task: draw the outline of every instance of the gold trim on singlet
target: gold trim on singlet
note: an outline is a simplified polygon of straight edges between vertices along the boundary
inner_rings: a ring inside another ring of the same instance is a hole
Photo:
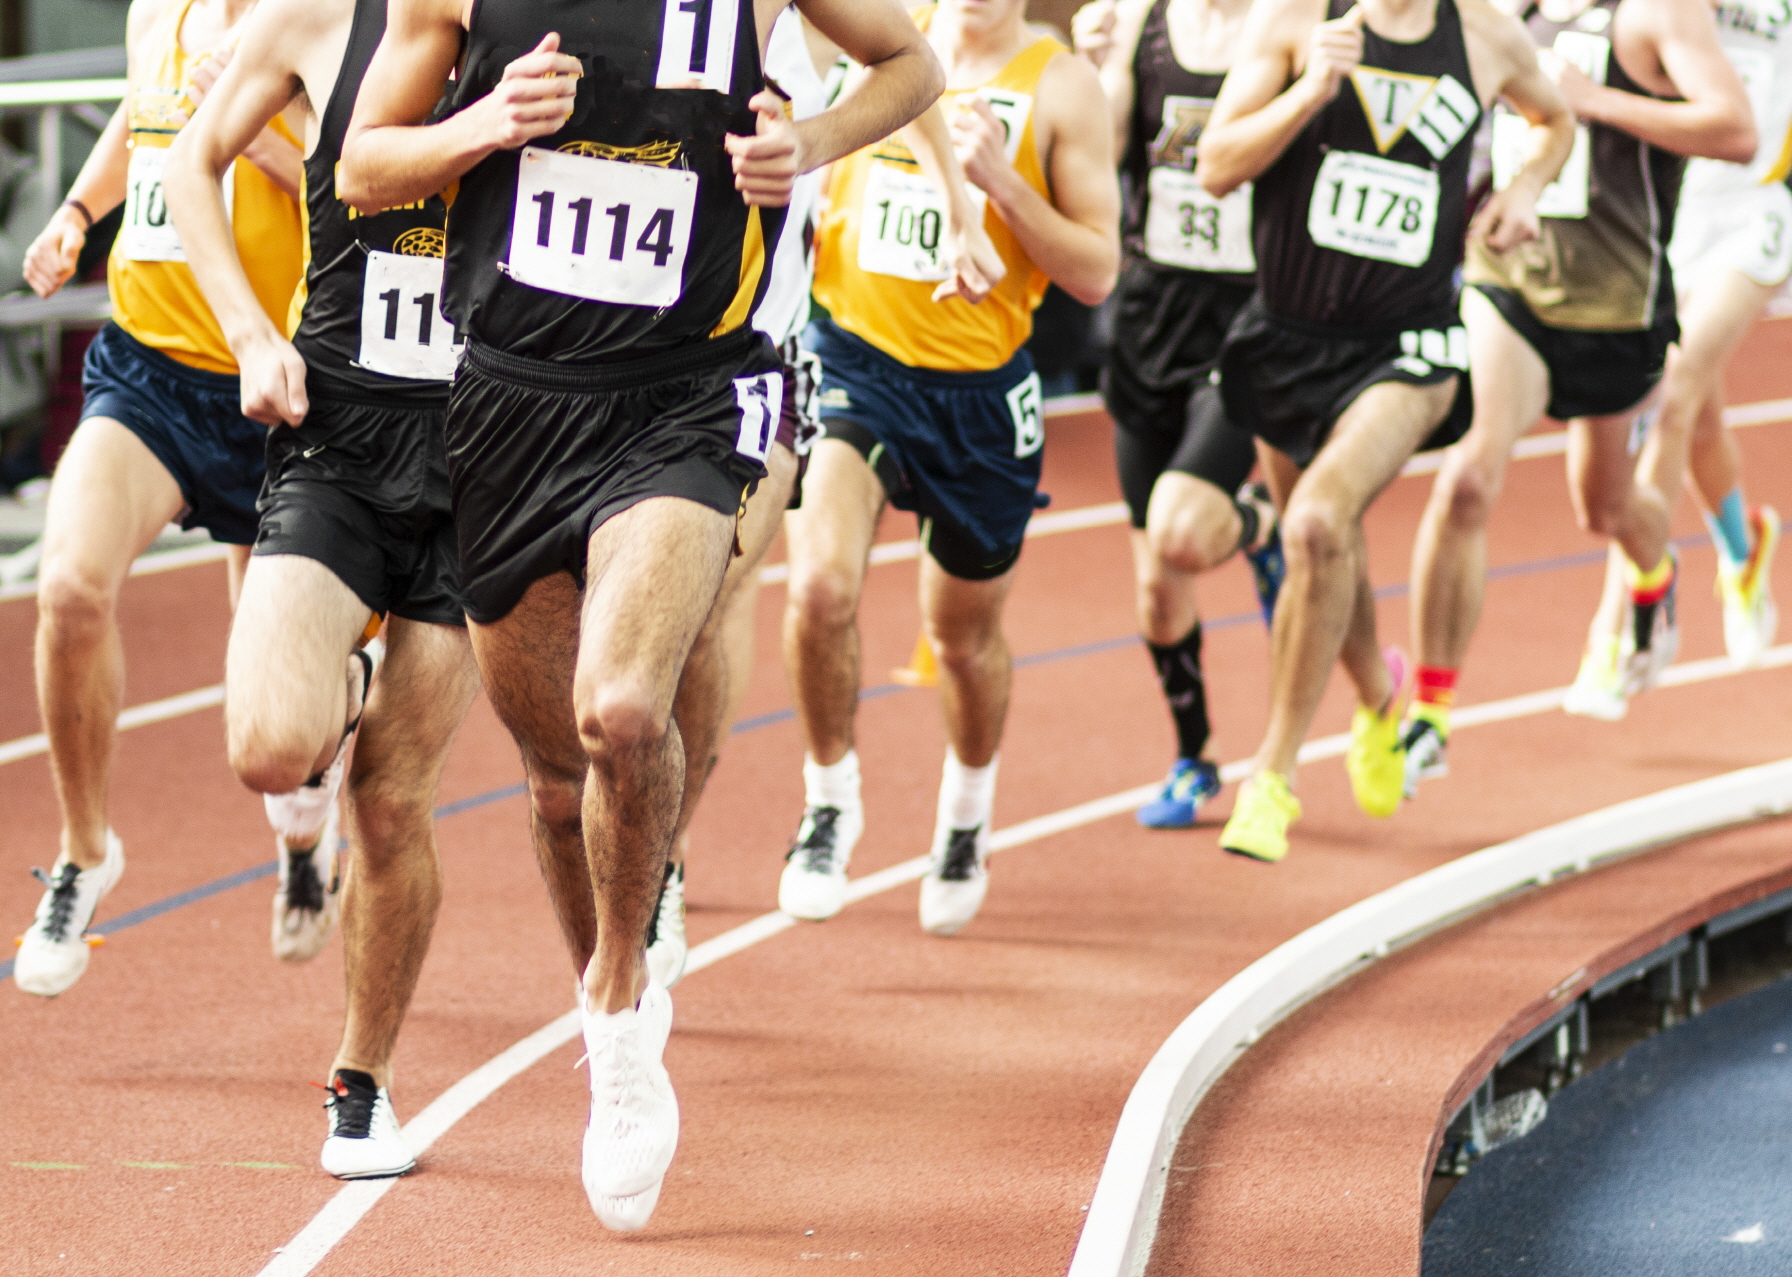
[[[746,323],[751,313],[765,265],[765,252],[763,230],[758,206],[750,206],[743,236],[739,282],[736,293],[720,321],[710,332],[712,338],[726,335]]]

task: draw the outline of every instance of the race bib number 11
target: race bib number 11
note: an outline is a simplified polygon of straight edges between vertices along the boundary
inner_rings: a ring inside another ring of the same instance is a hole
[[[1314,244],[1349,254],[1411,267],[1423,265],[1431,254],[1439,201],[1439,185],[1435,171],[1356,152],[1333,150],[1326,155],[1314,184],[1308,218],[1308,230]]]
[[[663,308],[678,302],[694,221],[698,182],[696,173],[525,147],[521,154],[506,274],[524,284],[593,301]]]

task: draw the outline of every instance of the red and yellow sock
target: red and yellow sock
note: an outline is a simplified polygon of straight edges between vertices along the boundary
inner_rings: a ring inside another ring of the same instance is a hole
[[[1674,560],[1670,554],[1665,553],[1656,567],[1645,573],[1640,570],[1625,557],[1626,577],[1629,585],[1633,605],[1648,606],[1659,603],[1666,595],[1674,577]]]
[[[1448,738],[1449,716],[1453,703],[1458,673],[1457,669],[1419,665],[1417,672],[1417,690],[1413,716],[1430,722],[1441,737]]]

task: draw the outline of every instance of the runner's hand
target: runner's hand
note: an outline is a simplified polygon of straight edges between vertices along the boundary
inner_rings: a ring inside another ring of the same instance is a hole
[[[1301,80],[1306,82],[1318,102],[1329,102],[1336,94],[1341,84],[1360,63],[1363,55],[1362,29],[1366,19],[1366,13],[1359,2],[1340,18],[1320,23],[1314,28],[1310,37],[1307,61]]]
[[[1005,276],[1007,267],[978,219],[962,223],[953,220],[947,227],[944,238],[945,257],[953,274],[935,289],[931,299],[937,303],[951,297],[958,297],[973,305],[980,303]],[[970,201],[972,214],[981,214],[982,201]]]
[[[39,296],[47,298],[60,289],[74,273],[80,251],[85,244],[86,232],[78,213],[67,206],[58,209],[27,250],[23,268],[24,278]]]
[[[1600,87],[1574,63],[1556,53],[1553,49],[1540,49],[1537,54],[1540,67],[1556,84],[1569,109],[1579,118],[1584,118],[1591,99]]]
[[[749,206],[778,207],[789,205],[796,176],[801,172],[801,140],[793,122],[785,113],[785,100],[768,90],[760,90],[748,104],[756,113],[756,130],[753,136],[726,134],[724,144],[731,157],[736,186]]]
[[[571,116],[583,67],[577,58],[559,53],[559,33],[549,32],[533,50],[508,64],[497,86],[472,108],[481,112],[488,142],[497,150],[515,150],[533,140],[559,131]]]
[[[960,94],[950,121],[952,141],[967,180],[989,192],[1014,170],[1006,155],[1006,127],[984,98],[972,93]]]
[[[1540,238],[1540,225],[1535,206],[1536,195],[1523,191],[1516,184],[1490,196],[1477,213],[1467,230],[1470,238],[1483,238],[1490,250],[1503,252],[1523,242]]]
[[[1073,17],[1072,30],[1074,51],[1098,68],[1102,66],[1112,47],[1112,35],[1117,13],[1117,0],[1093,0],[1080,8]]]
[[[270,427],[297,426],[305,419],[309,408],[304,360],[289,342],[270,333],[268,337],[257,341],[239,354],[241,410],[244,416]]]

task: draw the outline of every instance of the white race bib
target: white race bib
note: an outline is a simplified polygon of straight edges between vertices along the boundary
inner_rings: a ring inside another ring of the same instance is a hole
[[[1577,125],[1572,152],[1557,177],[1540,194],[1535,207],[1539,216],[1559,218],[1585,218],[1588,212],[1590,169],[1590,133],[1587,125]],[[1493,184],[1495,190],[1504,190],[1523,167],[1528,155],[1530,126],[1522,117],[1503,109],[1495,112],[1492,139]]]
[[[1015,428],[1015,456],[1021,459],[1038,451],[1044,443],[1042,382],[1036,371],[1005,394]]]
[[[764,461],[775,438],[783,404],[783,374],[777,370],[753,376],[734,379],[733,383],[741,416],[737,441],[737,452],[760,462]]]
[[[357,363],[368,371],[396,377],[444,381],[452,378],[462,342],[451,323],[439,311],[443,277],[443,258],[370,251],[366,267],[361,318],[361,340]]]
[[[523,284],[593,301],[662,308],[678,302],[692,232],[698,187],[696,173],[525,147],[521,154],[506,273]]]
[[[1426,262],[1431,252],[1438,209],[1439,185],[1435,171],[1356,152],[1334,149],[1326,155],[1314,185],[1308,217],[1308,233],[1316,245],[1353,255],[1416,268]]]
[[[1247,182],[1219,201],[1208,195],[1189,171],[1167,167],[1153,167],[1148,178],[1149,201],[1144,235],[1147,255],[1160,264],[1200,271],[1239,273],[1254,271],[1255,262],[1251,236],[1252,186]]]
[[[128,168],[126,196],[118,239],[120,253],[127,260],[150,261],[187,261],[186,255],[167,208],[162,184],[169,148],[150,147],[139,144],[132,147]],[[233,216],[235,162],[223,174],[221,186],[227,218]]]
[[[858,265],[862,271],[919,281],[943,281],[950,275],[941,254],[945,219],[945,200],[923,174],[873,160],[868,167],[859,236]]]

